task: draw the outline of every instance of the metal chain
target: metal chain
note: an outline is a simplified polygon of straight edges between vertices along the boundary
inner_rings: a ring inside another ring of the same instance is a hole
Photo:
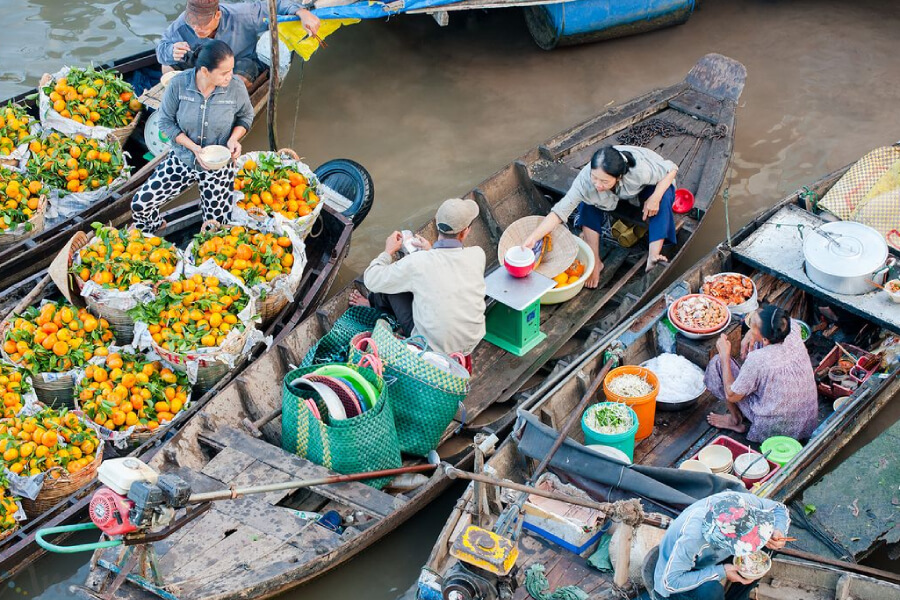
[[[697,135],[687,129],[669,120],[658,118],[653,118],[634,125],[617,136],[617,140],[620,144],[639,146],[644,146],[654,137],[658,135],[665,138],[681,135],[691,136],[700,139],[716,139],[724,137],[727,133],[727,128],[723,123],[715,126],[708,125]]]

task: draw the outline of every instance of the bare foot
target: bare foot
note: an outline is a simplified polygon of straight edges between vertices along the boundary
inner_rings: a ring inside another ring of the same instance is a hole
[[[594,289],[598,287],[600,275],[605,267],[603,263],[597,260],[595,267],[593,271],[586,281],[584,286],[590,289]]]
[[[646,269],[647,272],[651,271],[654,267],[661,263],[667,264],[669,262],[668,258],[662,255],[659,255],[655,257],[648,257]]]
[[[723,414],[711,413],[706,417],[709,424],[719,429],[724,429],[734,431],[738,433],[744,433],[748,428],[741,422],[736,422],[736,419],[729,413]]]
[[[357,290],[353,290],[350,295],[349,302],[349,306],[360,306],[369,307],[370,305],[368,299],[364,296]]]

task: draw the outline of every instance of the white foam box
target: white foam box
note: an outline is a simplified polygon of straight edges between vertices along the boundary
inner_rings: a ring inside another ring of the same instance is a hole
[[[577,554],[582,553],[598,540],[606,529],[607,521],[604,514],[596,510],[538,496],[530,495],[523,508],[524,528]],[[563,484],[553,475],[544,475],[539,479],[536,487],[559,494],[588,498],[587,494],[574,486]]]

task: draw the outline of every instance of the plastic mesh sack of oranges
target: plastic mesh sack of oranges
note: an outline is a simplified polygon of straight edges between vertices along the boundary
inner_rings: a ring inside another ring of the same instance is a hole
[[[0,471],[0,540],[12,533],[18,526],[18,522],[26,519],[26,514],[20,503],[18,498],[13,495],[9,489],[10,485],[7,477],[4,471]]]
[[[173,423],[182,418],[191,404],[191,390],[186,374],[178,372],[158,355],[150,351],[140,352],[129,346],[110,346],[108,356],[95,358],[76,377],[75,407],[82,412],[88,425],[96,430],[100,438],[120,449],[127,448],[135,433],[152,433],[161,428],[168,428]]]
[[[184,268],[183,255],[177,247],[158,236],[148,236],[136,229],[118,229],[93,223],[94,234],[87,244],[73,255],[70,270],[83,284],[80,295],[98,304],[125,311],[153,298],[153,286],[158,282],[166,279],[174,281],[180,277]]]
[[[39,122],[31,117],[24,108],[9,101],[6,106],[0,106],[0,160],[5,166],[17,169],[23,168],[29,151],[28,144],[34,136],[38,134],[40,130]]]
[[[0,410],[0,418],[7,418],[16,416],[20,414],[31,414],[38,408],[38,400],[34,390],[31,378],[26,370],[4,363],[0,363],[0,398],[2,398],[2,410]],[[6,352],[13,348],[9,346],[17,343],[12,340],[4,342]]]
[[[99,140],[106,140],[115,129],[128,126],[137,119],[142,107],[129,83],[125,82],[117,72],[108,70],[96,70],[92,68],[71,68],[67,66],[51,76],[45,74],[39,87],[39,113],[42,126],[69,135],[79,134]]]
[[[127,181],[130,171],[126,156],[119,143],[112,138],[108,141],[101,141],[78,134],[70,136],[54,131],[43,130],[40,138],[29,142],[30,155],[25,168],[29,175],[43,181],[50,190],[48,208],[46,212],[47,226],[51,226],[82,211]]]
[[[209,283],[209,278],[215,278],[221,286],[238,286],[246,296],[247,300],[246,304],[236,315],[239,326],[230,327],[223,340],[212,345],[199,345],[186,348],[169,349],[161,347],[159,343],[153,336],[160,333],[151,331],[151,326],[159,326],[160,322],[154,322],[156,317],[147,313],[156,311],[154,306],[145,304],[130,311],[135,319],[134,337],[133,346],[142,351],[162,349],[160,355],[179,370],[187,373],[189,380],[192,384],[197,382],[198,368],[209,363],[218,362],[233,367],[239,358],[248,353],[257,344],[262,342],[269,346],[272,340],[255,327],[259,319],[257,311],[257,292],[246,287],[233,275],[212,262],[208,261],[195,269],[190,276],[185,275],[185,279],[202,279],[205,285]],[[156,293],[171,293],[171,287],[184,281],[179,279],[170,286],[163,284]],[[168,305],[172,307],[182,303],[174,301]]]
[[[241,225],[226,225],[218,229],[198,234],[185,249],[185,273],[189,275],[195,271],[198,264],[213,262],[227,270],[245,285],[256,292],[261,300],[274,296],[280,296],[291,302],[300,284],[307,260],[304,243],[294,229],[273,222],[268,227],[260,226],[252,228]]]
[[[72,411],[41,406],[34,414],[0,419],[0,462],[8,479],[10,492],[16,496],[34,501],[48,482],[73,475],[97,461],[102,460],[103,444],[94,429],[89,426],[84,418]]]
[[[105,355],[114,335],[105,319],[93,317],[86,309],[78,309],[65,301],[55,302],[45,299],[39,307],[28,307],[23,313],[10,315],[0,328],[0,335],[3,341],[2,354],[5,361],[29,370],[35,379],[43,383],[59,382],[63,384],[73,384],[78,370],[96,355]],[[15,352],[8,352],[14,348],[10,342],[15,343]],[[36,392],[41,397],[39,388]]]
[[[302,240],[310,233],[324,206],[324,199],[335,193],[320,182],[308,166],[301,161],[286,154],[274,152],[250,152],[239,157],[236,163],[237,171],[235,187],[235,206],[232,218],[233,222],[246,225],[253,228],[271,228],[276,225],[293,228]],[[254,181],[253,187],[245,187],[250,180]],[[256,189],[258,182],[265,182],[258,186],[266,189]],[[285,177],[278,177],[279,172]],[[272,176],[266,175],[275,172]]]

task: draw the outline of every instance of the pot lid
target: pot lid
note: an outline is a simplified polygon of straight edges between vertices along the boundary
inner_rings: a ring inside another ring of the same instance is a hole
[[[771,451],[769,455],[769,459],[781,465],[786,463],[802,450],[802,445],[796,440],[792,438],[784,436],[774,436],[767,439],[762,443],[761,448],[763,453]]]
[[[826,274],[841,277],[849,277],[866,276],[883,266],[888,254],[887,244],[881,234],[876,230],[860,223],[846,221],[825,223],[814,231],[804,231],[804,255],[806,260],[818,270]]]

